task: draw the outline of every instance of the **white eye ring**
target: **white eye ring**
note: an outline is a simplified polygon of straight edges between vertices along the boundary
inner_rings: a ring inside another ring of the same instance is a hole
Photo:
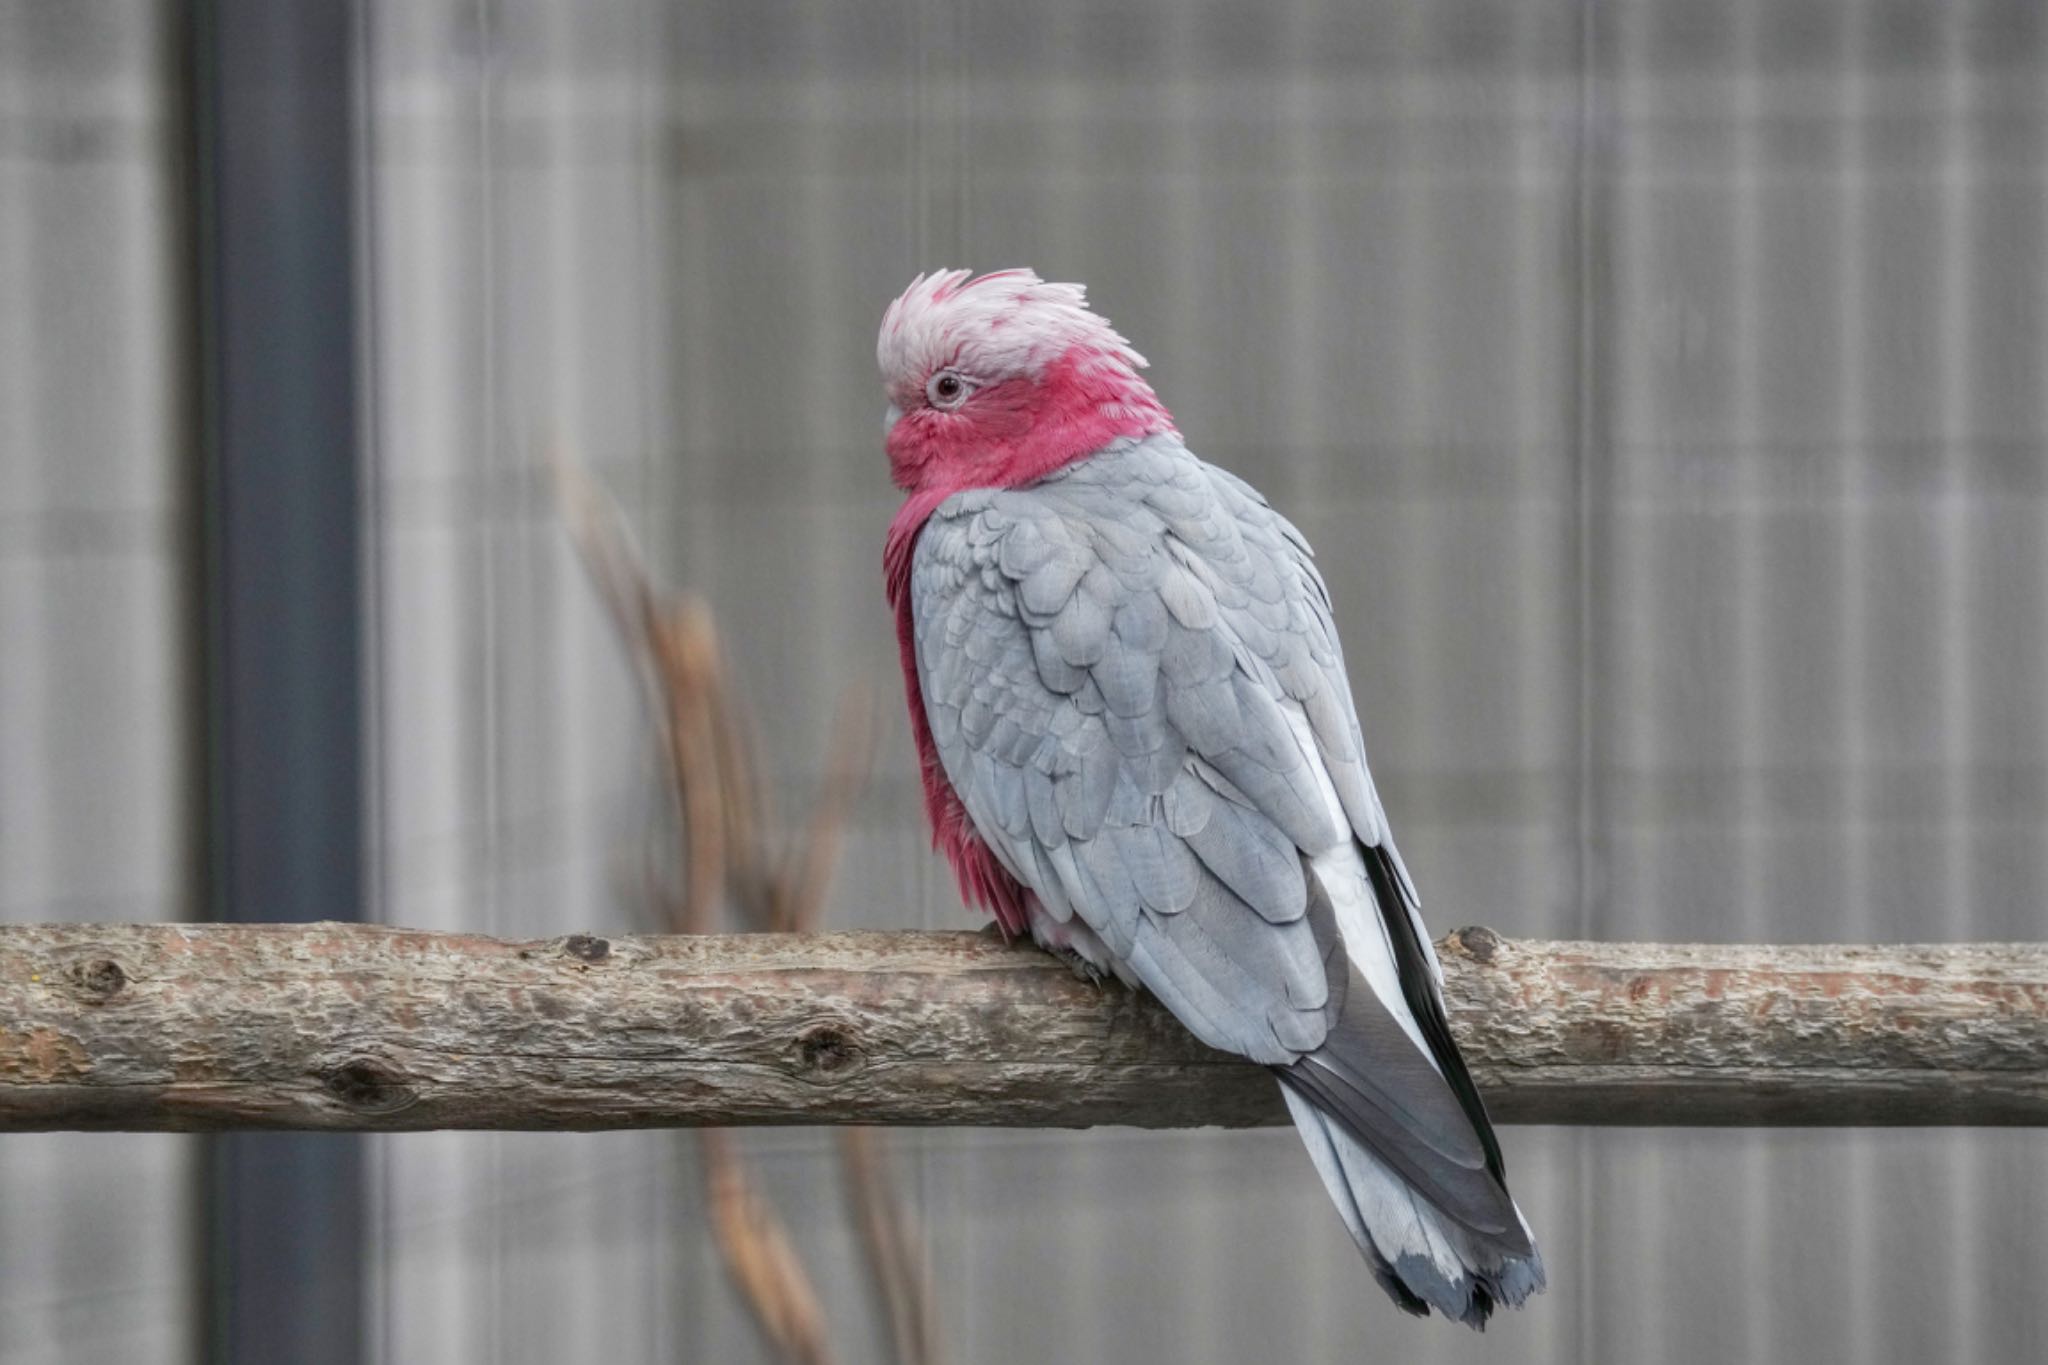
[[[927,400],[933,408],[948,411],[956,410],[964,404],[973,392],[973,384],[954,369],[944,369],[935,373],[928,379],[925,389]]]

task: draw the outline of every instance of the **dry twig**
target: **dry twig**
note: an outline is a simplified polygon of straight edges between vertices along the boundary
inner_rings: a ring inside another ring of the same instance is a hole
[[[888,1155],[874,1128],[850,1127],[841,1131],[840,1147],[848,1197],[867,1252],[867,1262],[877,1295],[886,1305],[898,1360],[913,1365],[938,1365],[942,1358],[932,1292],[925,1271],[919,1234],[906,1207],[896,1195],[888,1168]]]
[[[730,1130],[709,1128],[697,1136],[705,1162],[707,1191],[715,1239],[731,1279],[749,1305],[758,1325],[784,1358],[805,1365],[825,1365],[832,1360],[823,1310],[780,1220],[747,1180],[743,1163],[735,1151]]]
[[[669,908],[672,930],[695,935],[712,931],[718,903],[729,903],[746,929],[756,932],[811,931],[817,927],[848,812],[870,766],[875,728],[873,700],[855,690],[841,701],[825,778],[803,835],[776,860],[766,852],[763,831],[777,824],[758,769],[752,726],[730,688],[709,607],[691,597],[665,603],[656,592],[616,508],[583,472],[565,460],[557,465],[560,499],[574,539],[649,688],[680,824],[684,886]],[[779,1218],[752,1186],[728,1133],[710,1129],[699,1135],[714,1235],[729,1274],[765,1335],[787,1360],[817,1365],[832,1358],[818,1298]],[[868,1251],[878,1302],[886,1313],[901,1361],[927,1365],[936,1359],[932,1298],[914,1231],[887,1178],[886,1155],[868,1130],[851,1129],[841,1135],[842,1168]]]

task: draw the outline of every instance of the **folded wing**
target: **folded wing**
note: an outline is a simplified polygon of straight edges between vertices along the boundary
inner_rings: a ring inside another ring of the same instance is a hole
[[[1395,1297],[1481,1321],[1492,1299],[1524,1295],[1542,1279],[1526,1229],[1506,1192],[1498,1144],[1444,1019],[1438,969],[1368,771],[1326,591],[1300,534],[1240,481],[1195,459],[1170,436],[1114,448],[1030,488],[961,494],[942,506],[919,536],[911,583],[920,685],[940,761],[983,840],[1056,922],[1079,923],[1204,1041],[1275,1068],[1347,1224]]]

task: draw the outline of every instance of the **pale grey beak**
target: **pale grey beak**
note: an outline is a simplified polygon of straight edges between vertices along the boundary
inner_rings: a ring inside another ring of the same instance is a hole
[[[902,417],[904,413],[892,402],[885,411],[884,424],[884,432],[885,438]]]

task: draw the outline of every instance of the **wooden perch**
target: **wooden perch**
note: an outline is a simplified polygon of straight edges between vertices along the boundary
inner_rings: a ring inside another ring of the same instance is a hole
[[[1047,955],[970,932],[551,939],[526,943],[371,926],[57,925],[0,927],[0,1129],[598,1129],[707,1124],[1260,1125],[1284,1120],[1272,1080],[1254,1067],[1203,1048],[1148,997],[1084,983]],[[1789,947],[1516,942],[1467,928],[1442,942],[1453,1027],[1498,1120],[1558,1124],[2048,1124],[2048,945]]]

